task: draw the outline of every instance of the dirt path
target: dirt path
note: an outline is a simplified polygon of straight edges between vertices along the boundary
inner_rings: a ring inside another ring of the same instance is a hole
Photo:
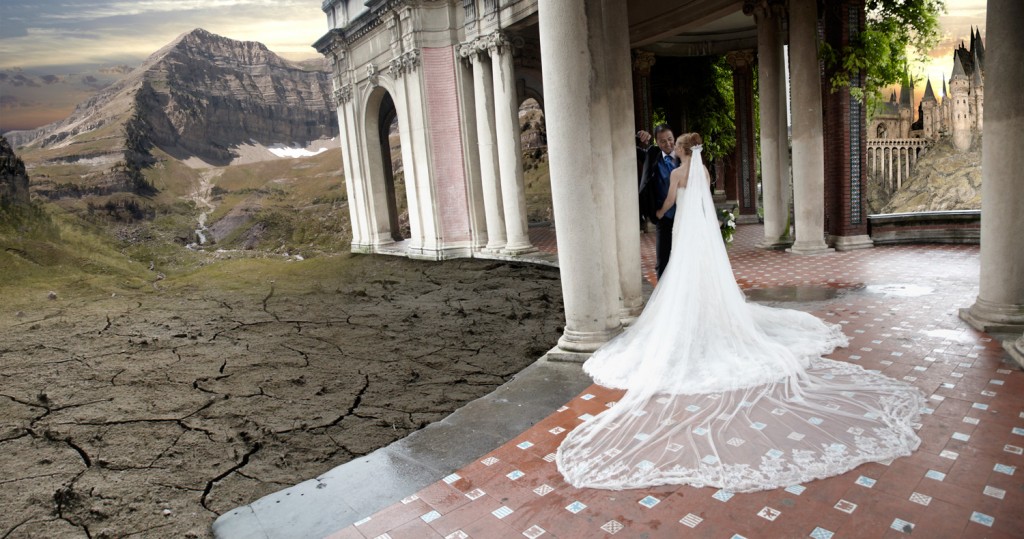
[[[175,288],[171,278],[163,291],[137,291],[86,300],[48,302],[35,311],[0,313],[0,537],[208,537],[210,524],[220,513],[311,477],[389,443],[442,418],[470,400],[490,392],[555,344],[563,323],[558,271],[469,260],[427,264],[394,257],[347,257],[335,277],[264,283],[257,286]]]

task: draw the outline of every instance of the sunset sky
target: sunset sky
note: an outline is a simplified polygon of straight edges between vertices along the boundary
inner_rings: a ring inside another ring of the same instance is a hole
[[[321,10],[321,0],[2,0],[0,7],[0,131],[33,128],[67,117],[75,106],[120,77],[151,54],[181,34],[199,28],[233,39],[259,41],[282,57],[297,60],[319,57],[310,45],[327,31],[326,17]],[[984,37],[986,0],[946,0],[948,13],[941,19],[945,39],[932,54],[933,62],[913,73],[920,77],[930,74],[934,83],[941,88],[941,77],[952,71],[951,52],[960,39],[969,40],[970,26],[979,26]],[[918,88],[919,95],[924,89],[923,81]]]

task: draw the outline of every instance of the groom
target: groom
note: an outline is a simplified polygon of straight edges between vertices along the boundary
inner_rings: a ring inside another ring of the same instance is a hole
[[[668,193],[671,172],[678,166],[678,161],[672,154],[675,142],[672,130],[664,123],[655,127],[653,137],[656,143],[645,150],[638,149],[638,159],[643,159],[642,172],[639,181],[640,212],[651,222],[656,223],[656,276],[660,278],[668,263],[671,249],[673,224],[676,207],[672,207],[659,219],[656,214],[663,204]],[[651,135],[643,131],[637,132],[637,137],[643,144],[651,139]]]

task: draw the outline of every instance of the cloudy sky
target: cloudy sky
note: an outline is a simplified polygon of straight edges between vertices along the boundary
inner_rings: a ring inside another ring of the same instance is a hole
[[[260,41],[277,54],[295,60],[319,57],[310,45],[327,31],[326,17],[321,10],[322,0],[0,0],[0,131],[32,128],[62,119],[71,113],[75,105],[87,99],[100,88],[116,80],[151,54],[181,34],[199,27],[231,39]],[[968,39],[971,26],[981,26],[983,36],[986,0],[946,0],[948,12],[941,20],[946,38],[933,53],[935,61],[918,69],[915,75],[921,77],[928,75],[941,87],[941,76],[950,72],[952,47],[962,39]]]
[[[240,41],[260,41],[277,54],[295,60],[319,57],[310,45],[327,31],[326,17],[321,10],[321,0],[0,0],[0,131],[37,127],[66,117],[77,103],[84,101],[100,88],[123,76],[126,67],[135,67],[151,54],[180,35],[198,27]]]

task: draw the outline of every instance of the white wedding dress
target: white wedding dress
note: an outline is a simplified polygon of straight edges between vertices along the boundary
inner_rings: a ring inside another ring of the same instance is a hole
[[[557,451],[557,467],[573,487],[623,489],[668,484],[711,486],[738,493],[784,487],[843,473],[865,462],[882,461],[910,454],[921,443],[913,428],[923,406],[923,394],[913,386],[851,364],[820,357],[848,343],[840,328],[803,312],[748,303],[734,279],[721,235],[699,146],[694,148],[687,187],[678,192],[671,260],[636,324],[595,352],[582,368],[601,386],[627,390],[618,403],[570,432]]]

